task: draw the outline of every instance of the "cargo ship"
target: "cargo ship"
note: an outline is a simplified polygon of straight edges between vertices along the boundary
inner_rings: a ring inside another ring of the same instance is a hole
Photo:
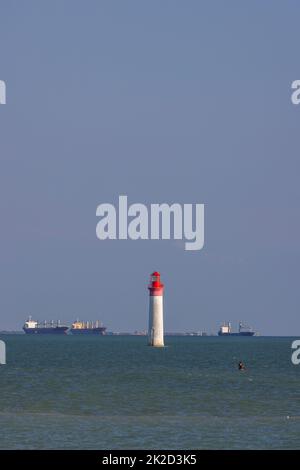
[[[73,334],[92,334],[105,335],[106,329],[107,328],[103,326],[100,321],[93,322],[87,321],[88,322],[80,321],[77,319],[72,325],[70,332]]]
[[[230,322],[223,324],[218,332],[219,337],[220,336],[253,336],[255,335],[255,331],[254,331],[250,328],[242,324],[242,322],[239,322],[239,327],[238,332],[232,332],[231,326]]]
[[[37,321],[33,320],[31,316],[29,316],[28,320],[24,323],[23,329],[26,334],[66,334],[68,329],[69,329],[68,326],[62,325],[61,326],[60,321],[54,322],[53,320],[49,322],[45,321],[41,323]]]

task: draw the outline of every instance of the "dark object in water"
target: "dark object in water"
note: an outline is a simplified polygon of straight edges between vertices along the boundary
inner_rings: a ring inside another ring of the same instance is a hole
[[[241,370],[245,370],[246,369],[245,366],[241,360],[238,365],[238,369]]]

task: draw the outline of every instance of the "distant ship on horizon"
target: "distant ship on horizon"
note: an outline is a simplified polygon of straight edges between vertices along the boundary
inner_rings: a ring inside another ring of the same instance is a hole
[[[49,322],[45,321],[41,322],[35,320],[34,321],[30,315],[28,319],[23,326],[23,331],[27,334],[67,334],[69,329],[69,332],[76,335],[79,334],[92,334],[105,335],[106,331],[106,327],[104,327],[100,321],[81,321],[80,322],[78,318],[72,325],[70,329],[68,325],[62,325],[59,320],[55,322],[53,320]]]
[[[68,329],[69,329],[68,326],[62,325],[61,325],[59,319],[56,323],[53,320],[49,322],[45,321],[41,323],[35,320],[32,320],[32,318],[30,315],[28,319],[24,324],[23,329],[26,334],[66,334]]]
[[[80,334],[92,334],[105,335],[106,331],[106,327],[104,327],[100,321],[93,322],[89,321],[85,322],[83,321],[79,321],[79,319],[77,319],[72,325],[70,332],[75,335]]]
[[[230,321],[226,323],[224,322],[221,326],[219,331],[218,332],[218,336],[253,336],[255,335],[255,331],[254,331],[249,327],[245,325],[244,326],[242,322],[239,322],[239,327],[238,332],[232,332],[231,325]]]

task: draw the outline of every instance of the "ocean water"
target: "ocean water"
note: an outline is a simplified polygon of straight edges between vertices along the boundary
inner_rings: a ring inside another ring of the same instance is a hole
[[[7,344],[7,365],[0,367],[0,449],[254,449],[300,449],[300,367],[291,363],[291,338],[270,338],[166,337],[166,348],[158,349],[147,347],[145,337],[75,337],[9,335],[1,337]],[[248,369],[244,372],[237,371],[237,362],[243,359]]]

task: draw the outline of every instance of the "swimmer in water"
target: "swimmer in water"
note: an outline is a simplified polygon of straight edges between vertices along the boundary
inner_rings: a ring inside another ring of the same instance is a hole
[[[245,370],[246,369],[245,366],[241,360],[238,364],[238,369],[241,370]]]

